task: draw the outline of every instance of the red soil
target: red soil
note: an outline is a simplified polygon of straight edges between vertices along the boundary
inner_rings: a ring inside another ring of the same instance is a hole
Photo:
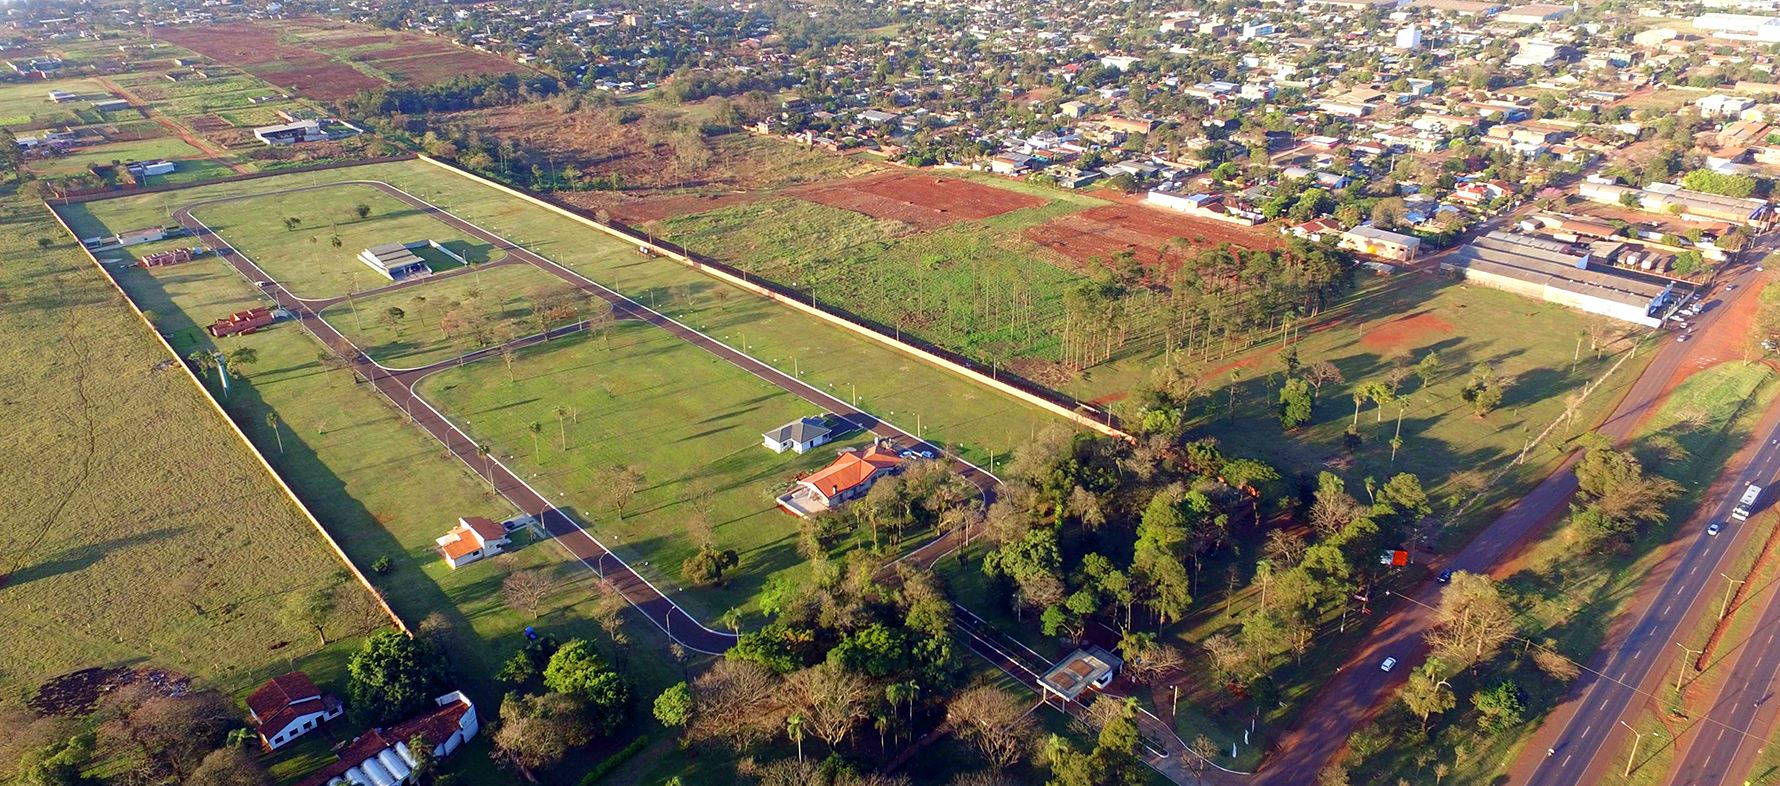
[[[341,48],[387,41],[403,42],[389,48],[364,55],[359,59],[378,61],[379,67],[396,74],[402,83],[431,84],[463,74],[505,73],[519,68],[500,58],[464,50],[449,43],[406,36],[373,35],[318,37],[313,42],[315,48],[280,43],[281,28],[250,22],[234,22],[202,27],[169,27],[156,32],[169,41],[282,87],[299,90],[310,97],[327,101],[343,99],[361,91],[385,86],[383,81],[361,72],[320,48]]]
[[[1451,334],[1455,326],[1440,317],[1426,312],[1419,312],[1398,317],[1388,322],[1368,327],[1359,341],[1366,348],[1382,352],[1387,352],[1421,345],[1425,337],[1436,334]]]
[[[977,220],[1044,204],[1043,199],[971,181],[938,177],[923,174],[891,173],[871,177],[821,183],[789,189],[786,193],[805,200],[860,213],[876,218],[892,219],[923,229],[937,228],[960,220]]]
[[[1763,274],[1747,285],[1756,290],[1743,297],[1737,298],[1727,311],[1718,317],[1710,330],[1695,333],[1693,340],[1698,342],[1688,362],[1678,365],[1670,381],[1671,389],[1696,372],[1721,363],[1759,356],[1761,350],[1748,346],[1759,304],[1759,298],[1755,296],[1768,279],[1768,274]],[[1719,301],[1722,308],[1722,294],[1717,297],[1708,296],[1703,302]]]
[[[1153,209],[1118,203],[1060,217],[1026,231],[1027,238],[1080,263],[1106,260],[1123,251],[1134,251],[1139,263],[1156,268],[1169,268],[1179,263],[1172,253],[1164,253],[1164,248],[1177,239],[1183,239],[1196,249],[1226,243],[1252,250],[1278,247],[1278,239],[1266,234],[1219,222],[1177,215]]]

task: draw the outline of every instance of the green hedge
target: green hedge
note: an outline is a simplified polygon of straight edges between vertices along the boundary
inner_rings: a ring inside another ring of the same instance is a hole
[[[613,770],[625,763],[648,746],[650,742],[649,735],[641,735],[631,743],[601,761],[579,780],[578,786],[592,786]]]

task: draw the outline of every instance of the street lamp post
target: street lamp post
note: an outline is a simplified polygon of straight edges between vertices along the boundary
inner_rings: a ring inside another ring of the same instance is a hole
[[[1746,580],[1739,580],[1731,578],[1728,574],[1721,572],[1721,576],[1727,579],[1728,582],[1726,595],[1721,606],[1721,613],[1719,619],[1723,619],[1728,613],[1728,604],[1732,596],[1732,593],[1736,586],[1746,582]]]
[[[1677,693],[1681,690],[1683,678],[1687,668],[1687,659],[1692,657],[1694,653],[1698,652],[1703,654],[1703,650],[1694,650],[1679,642],[1672,642],[1684,650],[1684,657],[1678,670],[1677,683]]]
[[[1632,727],[1624,721],[1620,719],[1619,723],[1625,727],[1634,734],[1634,743],[1624,773],[1624,777],[1629,777],[1631,771],[1635,760],[1637,749],[1643,735],[1639,733]]]

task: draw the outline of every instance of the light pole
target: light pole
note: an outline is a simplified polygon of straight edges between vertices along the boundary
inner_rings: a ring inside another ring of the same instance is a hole
[[[1694,650],[1679,642],[1672,642],[1677,646],[1682,648],[1685,654],[1678,671],[1676,692],[1681,691],[1682,681],[1687,668],[1687,659],[1692,657],[1694,653],[1698,652],[1703,654],[1703,650]]]
[[[1634,742],[1631,753],[1628,759],[1627,765],[1623,776],[1628,778],[1633,767],[1638,746],[1643,735],[1639,733],[1632,727],[1624,721],[1620,719],[1619,723],[1625,727],[1634,734]]]
[[[1731,583],[1727,587],[1726,595],[1721,608],[1720,620],[1728,614],[1728,606],[1732,593],[1736,586],[1746,582],[1746,580],[1739,580],[1731,578],[1728,574],[1721,572],[1721,576]]]

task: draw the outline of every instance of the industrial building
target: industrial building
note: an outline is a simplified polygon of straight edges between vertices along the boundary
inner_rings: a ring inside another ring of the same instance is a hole
[[[304,142],[325,141],[330,137],[321,127],[320,120],[304,120],[283,124],[254,128],[254,136],[266,145],[294,144]]]
[[[1675,214],[1684,219],[1700,221],[1724,221],[1747,225],[1761,231],[1771,228],[1774,220],[1772,206],[1763,199],[1731,197],[1690,190],[1668,183],[1656,183],[1644,188],[1637,188],[1608,183],[1585,181],[1579,186],[1578,193],[1581,197],[1603,204],[1624,205],[1627,193],[1635,195],[1639,209],[1654,213]]]
[[[1659,326],[1666,311],[1692,289],[1688,287],[1610,267],[1600,256],[1622,253],[1623,244],[1605,241],[1586,248],[1555,240],[1496,230],[1461,248],[1441,263],[1441,269],[1479,284],[1648,327]]]
[[[466,264],[464,259],[435,241],[429,239],[405,243],[389,243],[362,250],[358,255],[357,259],[393,282],[434,272],[426,261],[414,252],[419,249],[430,248],[461,264]]]

